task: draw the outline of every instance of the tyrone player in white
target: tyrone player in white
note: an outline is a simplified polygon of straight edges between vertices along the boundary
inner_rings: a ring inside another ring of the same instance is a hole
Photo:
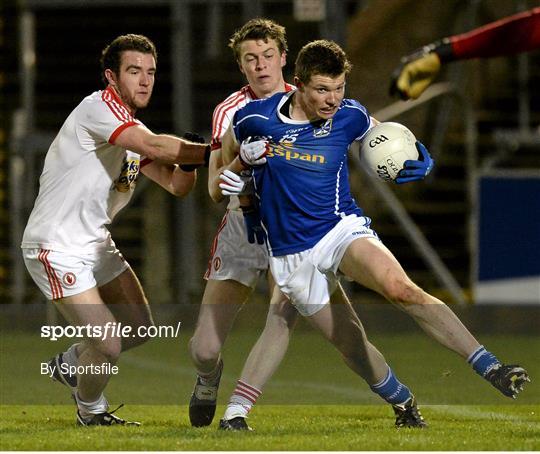
[[[155,79],[157,54],[154,44],[145,36],[129,34],[117,37],[103,51],[101,61],[106,88],[88,96],[71,112],[48,150],[40,180],[39,193],[25,230],[22,242],[23,256],[29,273],[47,299],[51,299],[70,325],[104,327],[115,322],[131,326],[133,330],[153,324],[147,300],[137,277],[116,247],[106,226],[112,222],[117,212],[127,204],[132,196],[139,171],[174,195],[181,197],[190,191],[196,180],[195,168],[204,163],[209,151],[209,145],[190,142],[173,136],[154,134],[135,118],[137,110],[145,108],[150,101]],[[49,363],[52,376],[70,387],[78,407],[77,420],[80,425],[108,425],[129,423],[110,413],[103,392],[110,377],[107,373],[72,376],[64,373],[65,365],[85,367],[80,370],[105,369],[102,365],[115,364],[121,352],[147,341],[144,337],[116,336],[89,337],[57,356]]]
[[[218,388],[222,370],[221,349],[240,309],[252,293],[261,274],[266,274],[269,267],[267,249],[260,237],[252,243],[248,242],[242,214],[237,197],[232,197],[213,243],[206,276],[207,282],[194,335],[190,341],[190,351],[197,373],[197,380],[190,402],[189,413],[191,424],[196,427],[207,426],[212,422],[215,413]],[[248,22],[233,34],[229,45],[232,49],[241,71],[246,77],[248,84],[228,97],[214,109],[212,124],[212,152],[210,156],[208,186],[209,192],[215,203],[224,199],[219,186],[223,163],[221,157],[221,138],[229,126],[235,112],[253,100],[265,98],[279,92],[290,91],[293,87],[285,83],[282,72],[286,59],[287,46],[284,28],[268,19],[255,19]],[[288,348],[289,334],[296,322],[296,309],[279,293],[272,297],[265,329],[250,353],[238,384],[241,393],[249,393],[251,400],[245,403],[249,406],[253,405],[263,386],[277,368]],[[275,286],[268,274],[270,290]]]
[[[215,412],[218,388],[223,365],[220,352],[240,308],[251,294],[260,274],[266,274],[269,266],[267,249],[260,231],[250,231],[252,243],[248,242],[242,213],[239,209],[238,197],[231,200],[214,242],[206,276],[207,282],[196,329],[190,344],[190,351],[197,370],[197,379],[190,403],[189,414],[193,426],[207,426],[212,422]],[[286,45],[285,28],[267,19],[252,19],[240,28],[232,37],[229,45],[233,50],[241,71],[245,75],[249,85],[234,93],[216,107],[213,117],[212,150],[210,160],[208,185],[211,196],[217,203],[223,199],[222,190],[237,193],[237,186],[245,183],[222,165],[221,140],[237,111],[255,99],[263,99],[279,92],[289,91],[294,87],[284,82],[282,69],[286,62]],[[283,358],[288,346],[289,338],[297,319],[297,311],[274,285],[272,277],[268,272],[269,288],[273,290],[265,328],[249,355],[220,425],[224,430],[249,430],[245,418]],[[383,379],[388,369],[383,355],[368,341],[359,319],[354,317],[360,335],[354,350],[364,359],[359,366],[363,376],[375,383]],[[332,297],[332,302],[352,309],[340,285]],[[231,178],[225,184],[221,178]]]

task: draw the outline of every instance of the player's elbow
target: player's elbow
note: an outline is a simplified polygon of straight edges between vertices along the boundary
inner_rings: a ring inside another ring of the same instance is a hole
[[[196,170],[192,172],[185,173],[179,181],[172,182],[167,189],[169,193],[170,193],[176,197],[182,198],[189,194],[195,185],[197,177],[197,172]]]
[[[142,142],[140,150],[140,154],[144,155],[147,158],[153,160],[163,160],[163,154],[160,149],[159,142],[155,139],[151,136],[157,137],[157,136],[153,134],[149,137],[146,137],[144,141]]]

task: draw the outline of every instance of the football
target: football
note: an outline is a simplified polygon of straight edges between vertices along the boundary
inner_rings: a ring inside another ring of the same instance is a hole
[[[401,124],[393,122],[383,122],[370,129],[363,139],[360,151],[360,156],[361,160],[366,167],[380,178],[386,181],[391,181],[395,180],[405,161],[418,159],[419,154],[415,144],[416,139],[413,133],[406,127]]]

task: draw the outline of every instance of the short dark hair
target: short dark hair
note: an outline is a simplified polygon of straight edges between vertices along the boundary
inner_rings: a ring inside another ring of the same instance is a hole
[[[327,40],[317,40],[309,43],[302,47],[298,54],[295,64],[295,75],[302,83],[307,84],[313,75],[326,75],[336,77],[344,73],[347,74],[353,68],[348,60],[347,55],[339,45],[333,41]]]
[[[106,85],[107,81],[104,75],[104,70],[109,69],[118,75],[120,70],[122,52],[129,51],[135,51],[152,55],[157,64],[157,53],[155,45],[150,39],[143,35],[131,34],[119,36],[115,39],[103,49],[100,60],[102,71],[102,78]]]
[[[262,40],[266,42],[270,39],[275,39],[280,54],[288,51],[286,36],[286,32],[284,27],[269,19],[263,18],[256,18],[248,21],[239,29],[233,34],[229,41],[229,46],[232,50],[237,61],[240,61],[240,47],[243,42],[249,40]]]

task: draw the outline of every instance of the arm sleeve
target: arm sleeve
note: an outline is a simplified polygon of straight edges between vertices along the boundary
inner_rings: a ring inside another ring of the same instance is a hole
[[[344,105],[347,109],[349,113],[348,117],[350,124],[347,128],[348,133],[353,134],[349,139],[352,141],[358,141],[362,140],[367,131],[373,126],[372,122],[372,118],[365,107],[357,101],[352,99],[345,100]]]
[[[453,36],[449,38],[452,48],[453,60],[493,57],[516,54],[522,52],[540,48],[540,6],[525,12],[514,15],[488,24],[463,34]]]
[[[125,107],[113,101],[107,102],[103,101],[90,104],[84,112],[84,118],[81,118],[80,124],[94,140],[107,142],[114,144],[116,139],[120,133],[130,126],[141,124],[138,120],[134,119]]]
[[[242,116],[242,112],[238,111],[234,115],[232,121],[232,128],[233,136],[237,143],[241,143],[247,136],[245,132],[248,125],[248,122],[244,120]]]
[[[211,149],[213,150],[221,148],[222,144],[222,138],[225,133],[229,127],[231,120],[231,112],[224,104],[226,103],[220,103],[215,109],[213,113],[212,122],[212,126]],[[234,113],[234,109],[232,112]]]

